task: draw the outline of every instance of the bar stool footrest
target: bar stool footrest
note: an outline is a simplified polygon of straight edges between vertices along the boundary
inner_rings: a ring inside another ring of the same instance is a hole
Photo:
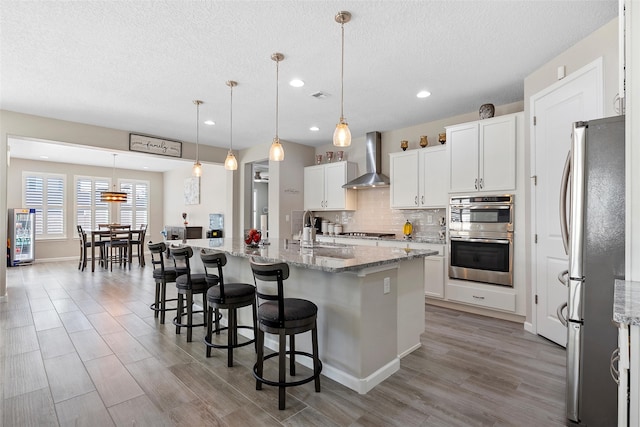
[[[205,336],[204,342],[207,347],[228,349],[230,345],[224,344],[218,344],[207,341],[207,339]],[[254,336],[254,338],[231,346],[231,348],[237,348],[252,344],[256,341]],[[230,329],[227,327],[222,327],[218,329],[212,330],[212,335]],[[237,326],[237,329],[247,329],[254,330],[253,326]]]
[[[159,311],[157,312],[166,311],[173,311],[177,310],[177,307],[172,308],[168,308],[162,309],[163,308],[159,308],[156,306],[162,303],[160,302],[155,302],[151,304],[150,304],[149,308],[154,311]],[[177,298],[174,298],[170,299],[166,299],[165,302],[166,303],[179,300]]]
[[[253,367],[253,372],[254,378],[258,381],[262,383],[270,386],[281,387],[291,387],[300,385],[305,384],[314,380],[319,377],[323,366],[321,360],[317,358],[318,367],[317,372],[315,370],[312,375],[306,378],[296,381],[283,382],[273,381],[267,379],[263,377],[259,377],[257,373],[257,362]],[[304,356],[308,357],[313,360],[314,360],[313,354],[296,350],[292,353],[298,356]],[[264,356],[263,360],[265,361],[270,358],[274,357],[279,356],[279,353],[274,353]],[[292,351],[290,350],[285,352],[287,355],[291,355]]]
[[[181,318],[179,323],[178,318],[178,316],[177,316],[173,318],[173,323],[175,326],[188,328],[204,326],[206,325],[206,323],[192,324],[190,325],[181,323]],[[192,311],[192,315],[195,314],[203,313],[204,315],[205,311],[203,310],[200,310],[196,311]],[[187,316],[187,313],[182,313],[182,317]]]

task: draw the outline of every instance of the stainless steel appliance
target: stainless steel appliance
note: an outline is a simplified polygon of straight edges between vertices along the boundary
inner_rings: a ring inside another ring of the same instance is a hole
[[[612,321],[614,282],[615,278],[624,278],[625,262],[625,166],[624,115],[610,118],[574,123],[571,148],[565,167],[560,198],[560,218],[563,241],[569,257],[568,270],[560,274],[568,279],[560,280],[568,286],[568,302],[558,308],[558,318],[568,327],[567,353],[567,389],[566,402],[567,418],[578,425],[601,426],[615,426],[617,412],[616,385],[610,375],[610,362],[612,354],[617,347],[617,330]],[[567,309],[566,319],[562,314],[565,305]],[[571,202],[567,210],[567,197]]]
[[[497,195],[495,196],[458,196],[450,198],[449,221],[449,232],[450,236],[449,249],[449,278],[458,279],[508,286],[513,286],[513,241],[514,195]]]
[[[26,263],[32,263],[35,259],[35,221],[36,211],[32,208],[13,208],[8,210],[8,252],[7,266],[15,266]]]

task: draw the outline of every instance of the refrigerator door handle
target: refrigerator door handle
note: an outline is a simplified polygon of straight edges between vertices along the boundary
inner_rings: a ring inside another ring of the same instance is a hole
[[[583,318],[583,311],[582,307],[583,297],[583,286],[584,284],[582,280],[570,279],[569,282],[568,301],[567,302],[568,306],[567,315],[567,320],[575,322],[582,322]]]
[[[568,304],[566,302],[558,306],[556,314],[558,319],[564,327],[567,327],[568,323],[565,317],[563,316],[562,311],[566,308]]]
[[[612,353],[611,355],[610,364],[610,374],[615,383],[618,385],[620,384],[620,373],[616,365],[620,360],[620,348],[616,348]]]
[[[568,337],[566,350],[567,360],[567,378],[566,401],[566,412],[567,418],[575,422],[579,422],[579,405],[581,382],[580,374],[581,370],[581,355],[582,337],[581,324],[574,322],[568,322]]]
[[[568,279],[569,281],[568,274],[568,270],[564,270],[558,274],[557,278],[560,283],[566,287],[568,287]]]
[[[569,242],[569,270],[571,279],[580,279],[584,277],[583,270],[584,228],[585,196],[586,191],[585,185],[586,129],[586,122],[575,122],[573,126],[571,155],[570,176],[570,184],[569,195],[571,202],[569,218],[569,231],[570,235]],[[576,320],[571,315],[572,309],[570,300],[569,311],[569,319]]]
[[[568,245],[569,233],[568,229],[567,194],[569,187],[571,164],[571,152],[569,152],[566,159],[562,175],[559,205],[559,213],[561,232],[562,240],[565,252],[565,254],[568,254]]]

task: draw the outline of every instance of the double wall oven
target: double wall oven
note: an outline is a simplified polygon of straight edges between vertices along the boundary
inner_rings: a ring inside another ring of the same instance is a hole
[[[455,196],[450,199],[449,220],[449,235],[450,239],[449,262],[449,277],[453,279],[459,279],[513,287],[513,232],[514,204],[513,195],[497,195],[495,196]]]

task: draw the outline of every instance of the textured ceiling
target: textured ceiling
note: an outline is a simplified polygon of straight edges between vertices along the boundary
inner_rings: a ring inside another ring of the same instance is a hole
[[[505,104],[523,99],[523,77],[615,17],[618,1],[147,1],[4,1],[0,2],[0,105],[2,109],[195,142],[196,109],[191,100],[202,99],[201,120],[214,119],[216,126],[200,125],[200,143],[224,147],[229,145],[229,89],[224,83],[231,78],[239,83],[234,90],[234,149],[270,142],[275,133],[275,63],[269,58],[273,52],[283,52],[286,58],[280,65],[280,138],[313,146],[329,143],[340,112],[340,25],[333,20],[339,10],[349,10],[354,18],[345,26],[344,111],[354,137],[373,130],[387,131],[476,110],[483,103]],[[292,78],[301,78],[306,84],[300,89],[287,85]],[[433,93],[428,99],[417,99],[416,92],[425,89]],[[328,96],[319,100],[309,95],[320,90]],[[309,132],[309,126],[319,126],[320,132]]]

